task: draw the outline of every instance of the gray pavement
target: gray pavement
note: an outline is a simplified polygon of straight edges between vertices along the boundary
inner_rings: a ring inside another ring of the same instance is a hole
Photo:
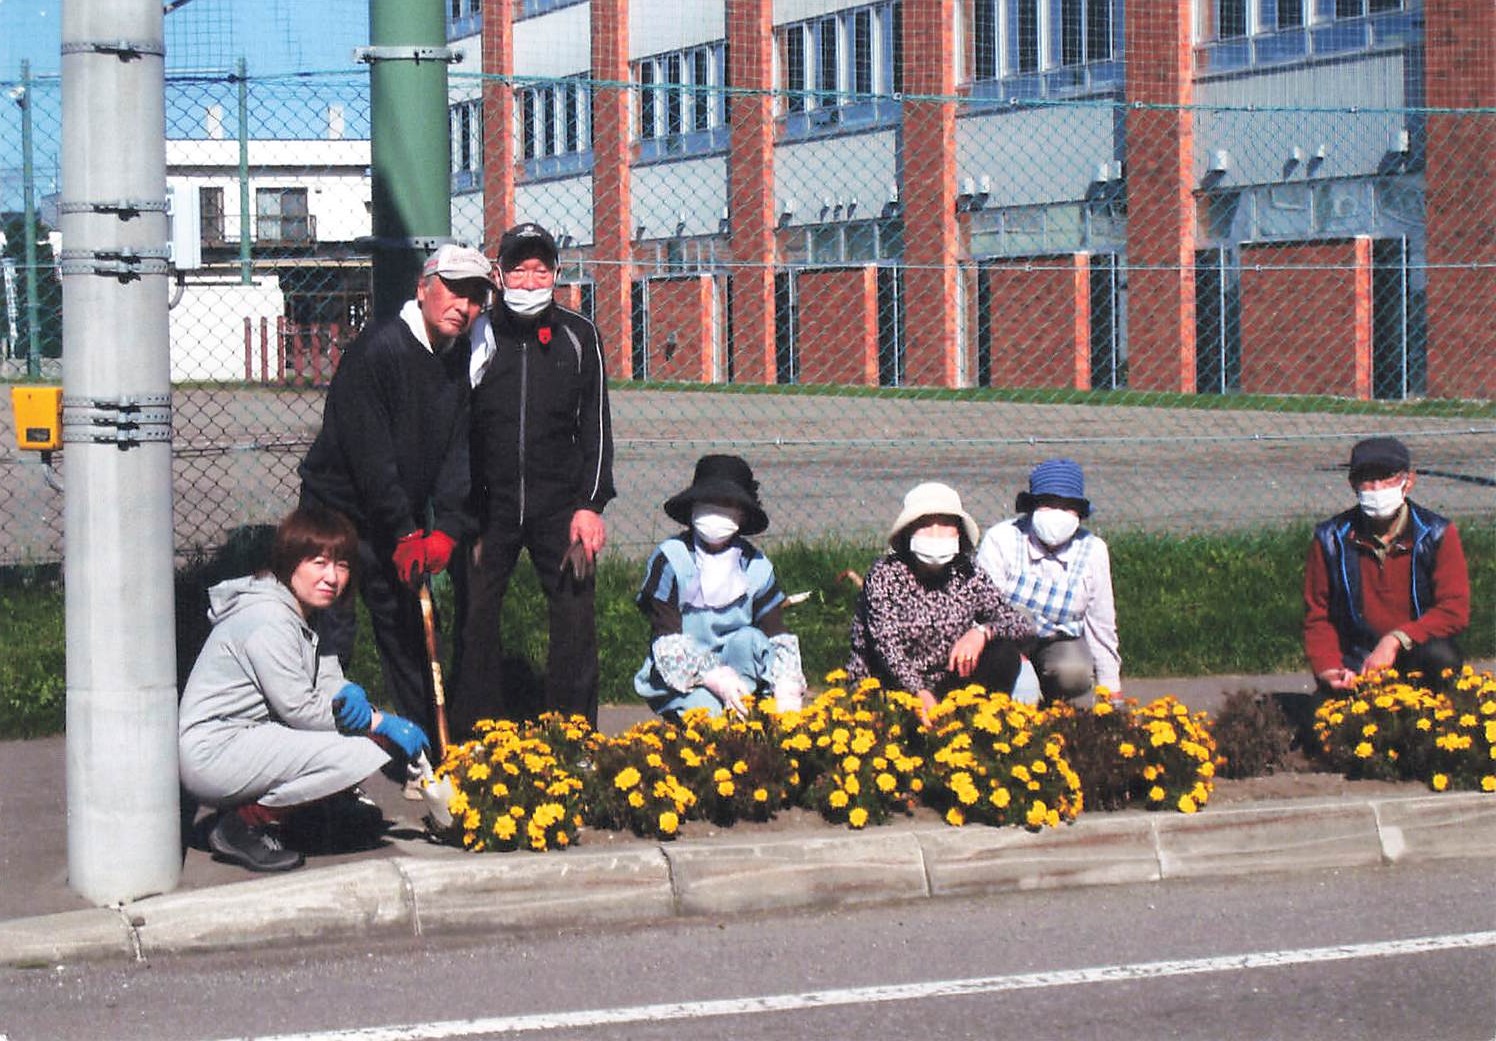
[[[694,823],[672,844],[589,831],[580,847],[563,853],[474,855],[428,842],[418,821],[419,808],[377,777],[369,785],[391,824],[377,849],[310,856],[306,868],[282,876],[260,877],[212,860],[197,841],[186,847],[179,889],[112,908],[92,908],[66,886],[66,810],[63,738],[0,745],[0,964],[19,966],[91,959],[141,959],[163,954],[373,938],[658,921],[684,916],[754,913],[1022,890],[1388,864],[1451,857],[1496,857],[1496,797],[1472,793],[1434,795],[1415,785],[1385,785],[1312,797],[1215,802],[1199,815],[1130,812],[1085,814],[1071,826],[1035,834],[1016,829],[950,828],[925,815],[859,833],[827,826],[809,813],[789,812],[770,825],[715,829]],[[1170,692],[1197,711],[1213,711],[1235,690],[1307,694],[1307,677],[1284,675],[1129,681],[1128,695],[1147,700]],[[608,731],[621,730],[645,714],[638,706],[606,706],[600,723]]]

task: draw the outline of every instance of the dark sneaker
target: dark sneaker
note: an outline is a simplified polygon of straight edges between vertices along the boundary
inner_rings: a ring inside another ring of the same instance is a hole
[[[276,836],[267,829],[249,826],[237,813],[230,810],[222,813],[209,836],[208,845],[218,858],[258,872],[275,872],[292,870],[301,866],[305,857],[299,852],[285,848]]]

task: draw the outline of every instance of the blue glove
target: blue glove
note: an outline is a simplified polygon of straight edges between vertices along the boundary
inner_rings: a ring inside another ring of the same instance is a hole
[[[362,735],[368,733],[372,718],[372,710],[366,691],[358,684],[350,682],[343,686],[332,702],[332,710],[339,731],[345,734]]]
[[[429,748],[429,740],[421,728],[407,719],[388,713],[383,713],[381,721],[375,729],[374,733],[399,747],[407,759],[413,759]]]

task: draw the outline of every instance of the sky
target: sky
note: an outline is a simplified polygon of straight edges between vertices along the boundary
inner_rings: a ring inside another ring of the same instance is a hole
[[[192,0],[165,16],[169,69],[231,67],[237,57],[246,57],[252,76],[314,71],[343,71],[359,67],[352,62],[353,48],[366,44],[369,0]],[[34,76],[56,74],[59,68],[61,0],[0,0],[0,82],[18,79],[20,61],[30,59]]]

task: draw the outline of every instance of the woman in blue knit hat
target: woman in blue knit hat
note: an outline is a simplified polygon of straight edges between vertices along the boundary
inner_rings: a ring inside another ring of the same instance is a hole
[[[1080,525],[1092,512],[1085,494],[1083,471],[1077,462],[1064,458],[1044,460],[1030,471],[1028,490],[1016,496],[1017,517],[999,523],[987,531],[980,544],[977,561],[1010,602],[1033,613],[1038,638],[1030,657],[1037,673],[1045,701],[1077,698],[1101,687],[1119,693],[1121,664],[1108,550],[1104,541]]]

